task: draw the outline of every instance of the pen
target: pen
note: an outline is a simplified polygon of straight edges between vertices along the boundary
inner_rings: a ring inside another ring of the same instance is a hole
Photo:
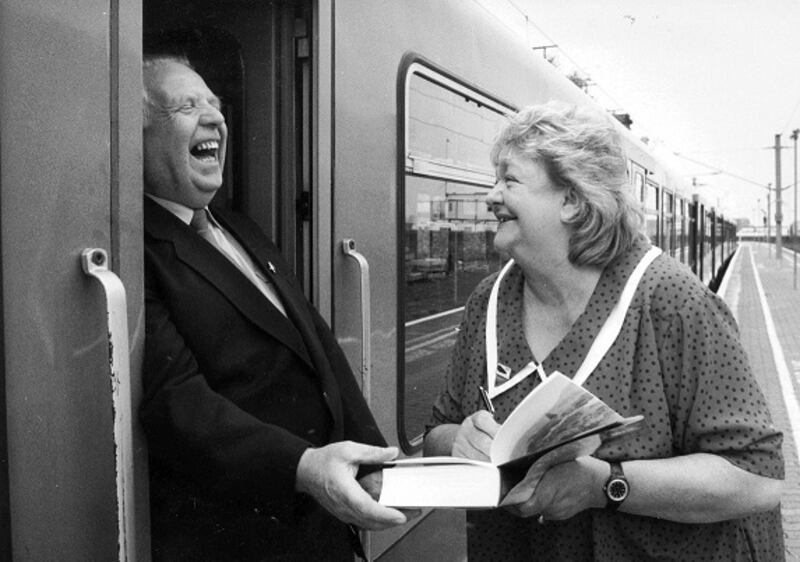
[[[492,403],[487,391],[483,386],[479,386],[479,389],[483,403],[487,410],[493,415],[495,414],[495,409]]]

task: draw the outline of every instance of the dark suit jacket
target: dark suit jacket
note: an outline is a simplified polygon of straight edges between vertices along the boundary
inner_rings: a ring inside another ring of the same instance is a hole
[[[294,491],[298,460],[306,448],[347,439],[372,444],[385,444],[343,354],[328,326],[308,302],[278,250],[250,219],[220,210],[212,211],[219,222],[233,234],[270,279],[281,298],[289,318],[284,317],[233,264],[174,215],[146,197],[145,202],[145,270],[146,328],[143,401],[139,415],[147,436],[151,462],[151,505],[154,558],[166,560],[255,560],[352,559],[345,528],[309,498]]]

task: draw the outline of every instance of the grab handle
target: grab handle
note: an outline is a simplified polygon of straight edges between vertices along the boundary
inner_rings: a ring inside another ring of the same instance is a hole
[[[362,393],[369,406],[371,390],[371,374],[370,370],[371,360],[371,321],[369,264],[364,256],[356,250],[355,240],[347,238],[342,241],[342,247],[345,255],[356,260],[359,266],[360,271],[362,348],[361,363],[361,381]]]
[[[106,301],[109,370],[114,418],[114,438],[116,453],[116,472],[117,488],[119,561],[132,561],[136,559],[134,544],[135,530],[132,428],[132,413],[127,309],[125,288],[118,276],[108,269],[108,256],[105,250],[96,248],[88,248],[81,252],[81,265],[85,274],[98,280],[104,289]]]

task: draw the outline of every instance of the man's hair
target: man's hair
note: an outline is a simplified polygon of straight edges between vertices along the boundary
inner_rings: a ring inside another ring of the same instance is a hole
[[[143,59],[142,67],[143,73],[143,127],[145,128],[149,125],[153,110],[157,104],[153,99],[151,94],[154,83],[155,75],[160,68],[168,64],[179,64],[194,70],[193,66],[187,57],[180,55],[168,55],[161,54],[157,55],[146,55]]]
[[[500,132],[491,150],[491,160],[495,167],[505,153],[526,157],[543,165],[555,187],[566,191],[567,198],[577,203],[579,210],[569,222],[574,228],[569,245],[569,261],[577,265],[604,267],[638,240],[646,237],[643,231],[643,216],[640,206],[633,196],[627,177],[627,165],[619,134],[608,116],[586,108],[557,102],[551,102],[542,105],[526,107],[510,118],[509,122]]]

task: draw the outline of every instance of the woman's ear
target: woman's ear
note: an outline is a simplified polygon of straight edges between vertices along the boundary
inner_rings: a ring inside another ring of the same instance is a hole
[[[566,190],[564,196],[560,213],[560,218],[562,222],[571,223],[578,215],[581,209],[578,199],[572,190]]]

